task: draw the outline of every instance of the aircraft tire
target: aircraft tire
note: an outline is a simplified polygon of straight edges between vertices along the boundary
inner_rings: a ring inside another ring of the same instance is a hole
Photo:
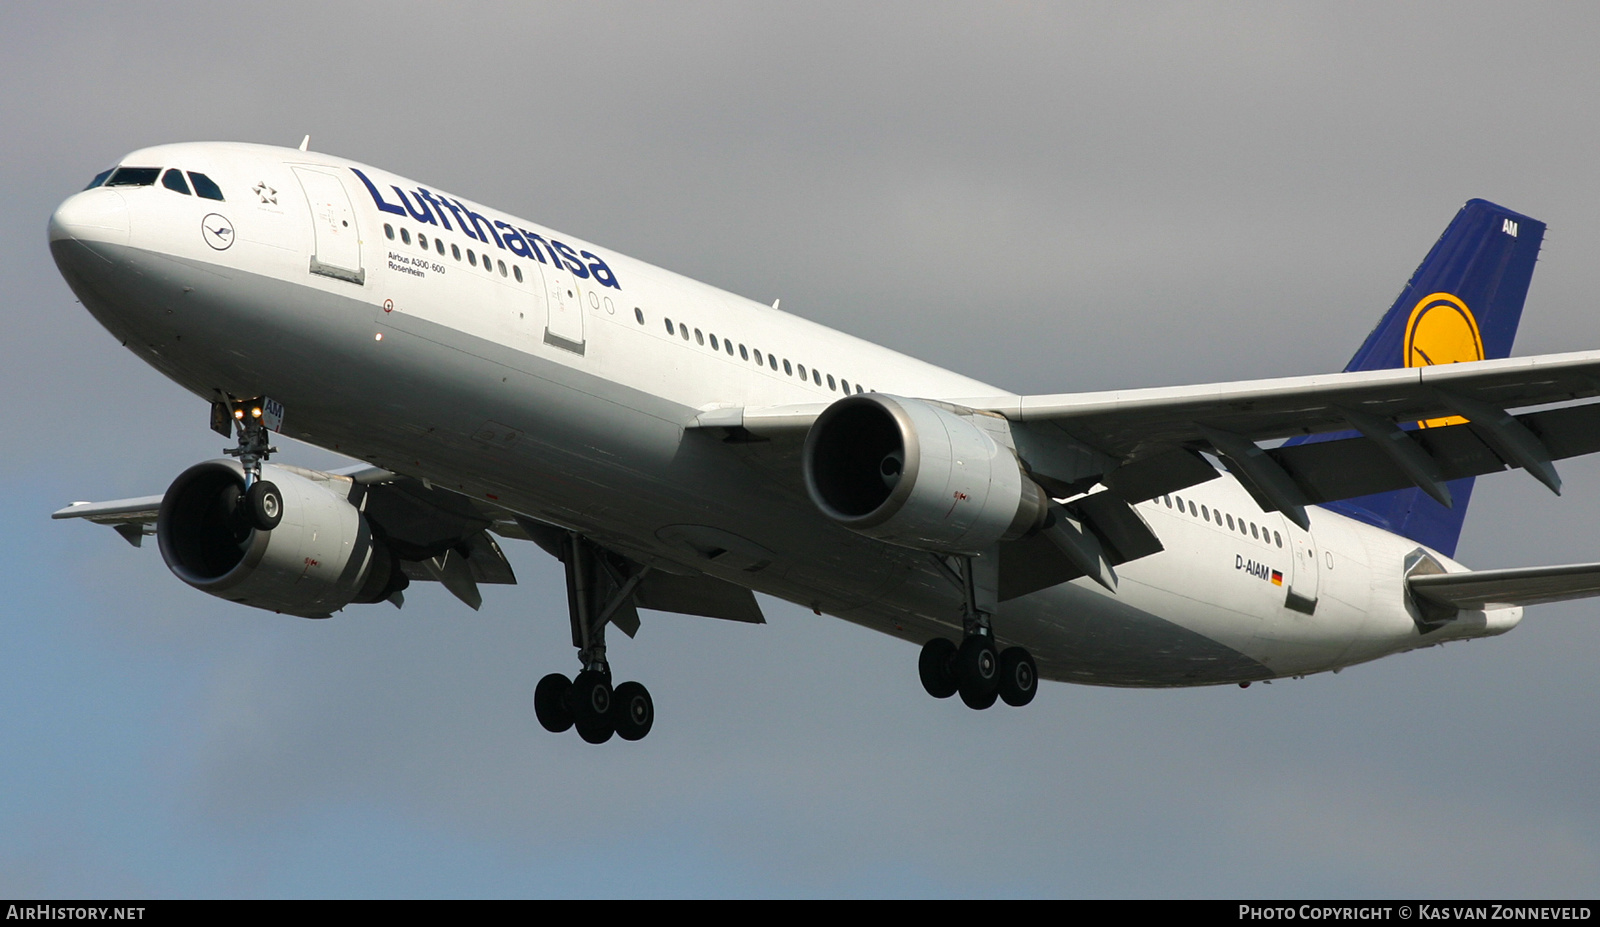
[[[252,528],[261,531],[271,531],[280,524],[283,516],[283,495],[277,486],[270,481],[256,480],[246,493],[244,501],[247,516]]]
[[[983,710],[993,705],[998,695],[998,678],[999,660],[991,639],[981,635],[969,635],[964,639],[957,652],[955,662],[958,690],[962,700],[967,706],[976,710]]]
[[[918,662],[919,675],[924,689],[930,696],[940,699],[948,698],[958,692],[958,682],[954,666],[957,648],[953,641],[940,637],[929,640],[923,645]]]
[[[1010,706],[1021,707],[1031,702],[1037,691],[1038,682],[1037,667],[1028,651],[1020,647],[1011,647],[1002,652],[999,657],[998,696]]]
[[[575,726],[581,739],[590,744],[601,744],[609,741],[615,732],[615,727],[610,716],[596,719],[587,719],[576,722]]]
[[[654,716],[653,701],[645,686],[637,682],[629,681],[617,686],[613,693],[612,710],[613,726],[618,736],[627,741],[638,741],[649,733],[653,725]]]
[[[572,686],[571,681],[561,673],[552,673],[542,678],[537,685],[534,694],[534,707],[536,716],[541,726],[552,733],[563,733],[574,725],[572,713],[567,706],[567,696]]]
[[[586,670],[579,673],[573,682],[569,702],[575,722],[587,718],[605,717],[609,714],[613,695],[612,688],[603,672]]]

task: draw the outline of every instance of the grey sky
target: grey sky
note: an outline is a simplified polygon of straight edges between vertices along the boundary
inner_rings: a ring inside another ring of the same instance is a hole
[[[1339,370],[1465,198],[1481,195],[1550,223],[1516,352],[1600,347],[1591,278],[1600,243],[1595,12],[1578,5],[1065,5],[1017,4],[134,5],[11,4],[0,37],[0,159],[11,182],[0,219],[6,278],[0,370],[0,541],[7,565],[0,616],[0,895],[1590,895],[1600,888],[1597,605],[1540,606],[1511,635],[1269,686],[1150,692],[1048,685],[1030,709],[975,713],[921,693],[912,647],[770,600],[765,628],[647,614],[639,639],[613,647],[617,672],[650,685],[661,717],[648,741],[594,748],[538,730],[528,699],[539,674],[572,668],[556,565],[529,545],[508,547],[523,585],[491,590],[475,615],[436,589],[318,623],[261,614],[199,595],[108,531],[47,520],[67,500],[157,493],[186,465],[219,453],[202,405],[126,353],[75,303],[48,258],[43,224],[55,204],[129,149],[200,138],[311,145],[422,180],[1010,388],[1040,393]],[[1600,462],[1566,463],[1563,499],[1518,474],[1480,481],[1459,556],[1479,567],[1600,560]],[[285,458],[316,466],[330,455],[296,446]]]

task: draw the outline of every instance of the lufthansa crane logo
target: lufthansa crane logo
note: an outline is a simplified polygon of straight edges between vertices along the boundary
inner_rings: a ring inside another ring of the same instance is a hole
[[[1452,294],[1440,292],[1428,295],[1416,304],[1408,320],[1404,344],[1404,364],[1408,368],[1484,360],[1484,353],[1481,335],[1474,315],[1461,299]],[[1454,416],[1419,422],[1419,427],[1426,428],[1465,423],[1465,418]]]
[[[234,228],[228,220],[219,214],[212,213],[205,216],[202,221],[202,235],[207,244],[214,249],[219,251],[228,249],[233,243],[235,236]]]

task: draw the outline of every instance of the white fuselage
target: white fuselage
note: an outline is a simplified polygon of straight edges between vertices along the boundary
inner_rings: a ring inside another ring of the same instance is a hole
[[[285,434],[574,530],[646,564],[703,572],[913,641],[960,632],[961,597],[923,554],[854,535],[818,513],[801,486],[798,446],[723,443],[715,429],[688,429],[701,414],[721,407],[814,406],[863,389],[940,401],[1006,394],[986,384],[365,165],[294,149],[199,142],[134,151],[121,164],[204,172],[223,188],[223,203],[152,186],[89,189],[65,201],[51,223],[57,261],[87,308],[132,351],[201,397],[268,395],[286,404]],[[1465,614],[1426,634],[1420,630],[1405,590],[1406,559],[1420,545],[1321,508],[1312,508],[1310,534],[1260,507],[1227,476],[1137,506],[1166,550],[1121,566],[1115,594],[1081,579],[1000,604],[996,636],[1031,649],[1045,678],[1096,684],[1166,686],[1239,682],[1324,671],[1443,641],[1501,633],[1518,623],[1520,608]],[[1430,551],[1449,570],[1461,567]]]

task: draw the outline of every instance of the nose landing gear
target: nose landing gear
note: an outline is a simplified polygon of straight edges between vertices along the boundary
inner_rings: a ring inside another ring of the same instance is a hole
[[[933,557],[943,574],[962,590],[964,636],[959,646],[946,638],[935,638],[924,644],[919,659],[919,676],[927,693],[942,700],[958,693],[963,703],[975,710],[988,709],[999,699],[1016,708],[1031,703],[1037,689],[1037,668],[1028,650],[1014,646],[999,652],[994,641],[991,621],[998,604],[997,558],[993,555],[959,557],[959,572],[942,557]]]
[[[283,498],[280,490],[272,482],[261,479],[262,464],[278,449],[270,446],[270,433],[281,425],[284,410],[281,404],[267,397],[243,400],[231,399],[227,402],[217,401],[212,404],[211,428],[225,437],[236,434],[236,447],[223,449],[225,454],[238,458],[243,469],[245,485],[239,515],[250,527],[263,532],[271,531],[280,524],[283,516]]]
[[[574,532],[568,532],[561,552],[567,575],[569,611],[574,643],[583,668],[573,680],[557,672],[543,677],[535,688],[534,706],[537,719],[545,729],[558,734],[574,728],[583,740],[594,745],[606,742],[614,735],[628,741],[637,741],[649,734],[654,722],[654,703],[647,689],[638,682],[625,682],[613,687],[605,645],[605,627],[617,610],[630,599],[649,567],[624,580],[616,575],[600,549]],[[602,605],[602,585],[596,571],[604,571],[617,591]]]

